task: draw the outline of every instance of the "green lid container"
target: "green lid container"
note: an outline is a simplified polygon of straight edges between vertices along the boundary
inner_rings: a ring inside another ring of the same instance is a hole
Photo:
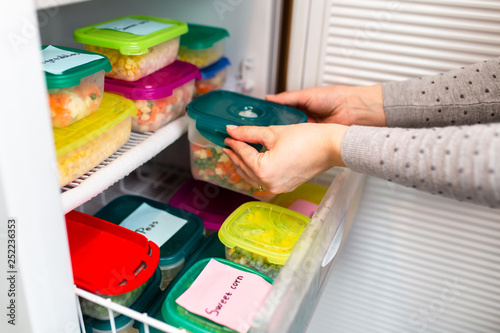
[[[228,135],[226,129],[226,125],[249,126],[259,126],[286,125],[307,122],[307,118],[306,114],[295,108],[275,103],[245,95],[228,91],[219,90],[212,91],[192,101],[187,107],[187,113],[189,117],[195,120],[197,129],[201,135],[218,146],[225,147],[224,140]]]
[[[77,54],[85,54],[99,56],[100,58],[72,68],[67,70],[60,74],[53,74],[45,71],[45,76],[48,89],[52,89],[72,87],[80,84],[82,78],[83,78],[103,70],[108,73],[112,68],[108,58],[106,56],[93,52],[85,50],[66,47],[58,46],[54,46],[55,48],[70,52]],[[43,45],[41,48],[42,52],[51,45]]]
[[[188,24],[188,33],[184,34],[181,38],[180,43],[181,46],[184,46],[190,49],[204,49],[212,47],[216,43],[225,38],[229,36],[229,34],[227,30],[223,28],[203,25],[193,24]]]
[[[175,20],[141,15],[130,15],[80,28],[74,31],[74,40],[81,43],[86,44],[110,48],[119,50],[121,54],[128,55],[140,55],[149,53],[149,48],[186,33],[188,30],[187,23]],[[161,29],[145,35],[140,35],[127,32],[127,27],[121,27],[121,31],[110,29],[98,28],[101,26],[111,26],[118,21],[128,20],[126,19],[137,20],[143,22],[157,22],[166,25]]]
[[[225,259],[218,258],[208,258],[200,260],[196,263],[179,279],[165,299],[162,308],[162,316],[165,322],[175,327],[182,328],[192,333],[212,333],[216,332],[231,333],[237,332],[210,320],[192,313],[177,304],[175,300],[183,294],[193,283],[211,259],[216,260],[224,264],[239,270],[255,274],[263,278],[268,282],[272,284],[273,280],[267,276],[247,267],[230,261]]]

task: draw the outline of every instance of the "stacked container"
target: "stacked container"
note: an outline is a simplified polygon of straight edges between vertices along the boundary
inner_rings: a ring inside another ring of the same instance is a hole
[[[230,64],[229,60],[224,56],[225,50],[225,41],[229,34],[227,30],[222,28],[195,24],[188,24],[189,32],[181,37],[178,59],[195,65],[201,70],[201,79],[196,81],[196,90],[195,97],[198,97],[210,91],[221,89],[225,82],[227,77],[227,68]]]
[[[84,43],[86,49],[101,53],[109,57],[113,68],[106,76],[105,90],[111,92],[119,94],[134,101],[138,109],[138,114],[132,120],[132,130],[138,132],[156,131],[184,113],[186,106],[193,97],[195,89],[195,80],[201,78],[198,68],[191,64],[176,60],[179,48],[180,36],[186,33],[188,28],[186,23],[168,19],[145,16],[126,16],[120,18],[78,29],[74,33],[75,40]]]

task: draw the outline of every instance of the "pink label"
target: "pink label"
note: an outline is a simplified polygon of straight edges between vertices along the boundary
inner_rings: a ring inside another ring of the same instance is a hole
[[[262,305],[267,295],[271,289],[272,285],[261,277],[255,274],[242,271],[221,263],[212,258],[190,287],[176,300],[176,303],[189,311],[232,329],[238,332],[245,333],[250,329],[252,322]]]
[[[309,217],[312,217],[318,207],[319,206],[306,200],[298,199],[291,205],[288,208],[295,211],[300,213]]]

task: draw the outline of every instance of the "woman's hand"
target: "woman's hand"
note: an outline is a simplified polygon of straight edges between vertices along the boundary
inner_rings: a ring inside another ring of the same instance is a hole
[[[266,96],[266,100],[273,102],[290,106],[304,111],[308,116],[309,122],[328,123],[334,123],[346,125],[386,126],[385,112],[383,106],[382,85],[364,86],[353,86],[353,87],[337,85],[326,86],[286,92],[275,95],[270,95]]]
[[[334,166],[345,166],[341,157],[341,145],[344,134],[348,127],[336,124],[324,124],[302,123],[294,125],[262,127],[250,126],[243,126],[239,127],[231,125],[227,126],[227,132],[232,137],[226,138],[225,142],[231,149],[225,148],[224,152],[228,155],[237,171],[247,182],[256,187],[261,186],[273,193],[289,192],[313,177],[320,174]],[[244,142],[261,144],[268,149],[263,154]]]

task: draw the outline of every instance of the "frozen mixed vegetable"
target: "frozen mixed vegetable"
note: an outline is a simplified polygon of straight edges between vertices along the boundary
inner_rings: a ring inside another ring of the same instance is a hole
[[[243,249],[239,247],[229,248],[226,246],[225,251],[226,255],[226,259],[230,260],[234,262],[238,263],[256,270],[274,279],[277,277],[282,266],[276,264],[270,263],[268,259],[265,257]]]
[[[105,76],[128,81],[135,81],[160,69],[174,62],[176,59],[179,47],[179,36],[149,48],[148,53],[140,55],[124,55],[117,49],[85,44],[87,50],[106,55],[109,59],[113,69]]]
[[[212,45],[211,47],[199,49],[192,49],[182,45],[179,47],[178,54],[178,60],[185,61],[191,63],[201,68],[207,67],[222,58],[225,49],[224,40],[221,40]]]
[[[203,80],[197,80],[195,84],[196,88],[195,97],[198,97],[207,93],[213,90],[217,90],[221,88],[224,84],[226,82],[227,74],[227,69],[222,69],[222,70],[215,74],[215,76],[211,78]]]
[[[53,127],[65,127],[89,115],[98,109],[102,100],[104,80],[104,70],[100,72],[84,77],[79,85],[71,87],[48,89],[49,103]]]
[[[132,130],[139,132],[153,131],[167,124],[176,118],[185,113],[187,104],[191,101],[194,93],[194,80],[191,80],[183,85],[174,89],[171,96],[159,99],[149,100],[134,100],[138,110],[138,114],[132,118]]]
[[[228,188],[260,199],[267,200],[274,196],[270,191],[266,190],[261,191],[245,181],[237,172],[229,158],[223,151],[221,147],[217,146],[210,146],[204,147],[191,142],[191,170],[194,178],[216,184],[222,187]]]

